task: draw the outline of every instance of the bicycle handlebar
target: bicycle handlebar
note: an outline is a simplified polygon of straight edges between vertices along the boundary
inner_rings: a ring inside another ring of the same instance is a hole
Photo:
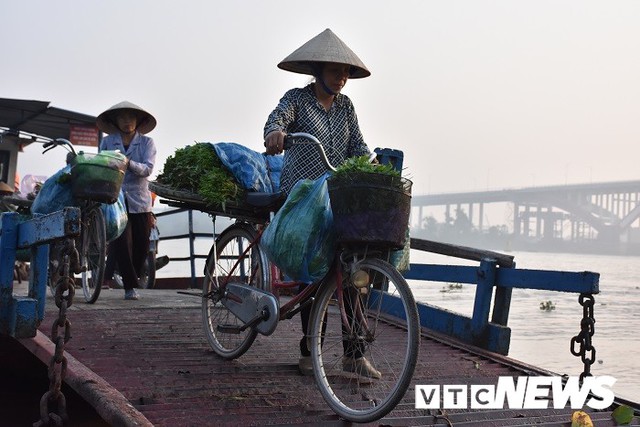
[[[43,149],[44,147],[43,153],[45,153],[50,150],[58,146],[65,146],[66,149],[71,152],[75,155],[77,154],[72,144],[69,140],[62,138],[56,138],[56,139],[46,142],[43,145]]]
[[[283,149],[290,149],[294,145],[313,145],[316,149],[320,156],[322,161],[327,169],[333,172],[336,170],[331,164],[328,159],[324,150],[319,140],[314,136],[307,133],[299,132],[297,133],[286,134],[284,142]],[[305,139],[303,141],[293,141],[299,138]]]
[[[299,132],[297,133],[286,134],[283,145],[283,150],[290,149],[294,145],[314,145],[320,156],[322,161],[327,169],[333,172],[337,170],[332,166],[327,157],[323,147],[318,139],[309,133]],[[369,156],[369,162],[372,163],[377,157],[377,153],[373,152]],[[302,138],[307,141],[293,141],[297,138]]]

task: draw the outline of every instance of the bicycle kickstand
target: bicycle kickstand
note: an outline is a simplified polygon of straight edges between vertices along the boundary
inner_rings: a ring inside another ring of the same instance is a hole
[[[228,333],[239,334],[247,329],[255,326],[259,323],[268,319],[270,315],[269,311],[267,307],[265,307],[255,316],[242,326],[232,325],[218,325],[217,330],[223,333]]]

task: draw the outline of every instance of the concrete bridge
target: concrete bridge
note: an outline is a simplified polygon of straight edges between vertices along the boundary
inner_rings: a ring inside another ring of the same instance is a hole
[[[445,222],[461,212],[465,214],[478,232],[486,232],[488,228],[485,223],[486,211],[493,204],[506,204],[509,211],[509,223],[505,224],[515,242],[521,241],[551,242],[566,241],[574,243],[586,242],[596,244],[605,252],[626,253],[631,249],[640,248],[640,180],[611,182],[533,187],[517,189],[426,195],[413,195],[412,229],[424,228],[430,210],[437,206],[444,209]]]

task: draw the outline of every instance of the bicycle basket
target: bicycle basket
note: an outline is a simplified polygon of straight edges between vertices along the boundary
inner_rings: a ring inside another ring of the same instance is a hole
[[[119,152],[115,151],[103,151],[96,154],[92,154],[80,152],[74,159],[71,164],[72,192],[74,197],[81,199],[85,199],[103,203],[112,204],[117,200],[122,184],[127,165],[125,156]]]
[[[411,192],[412,182],[405,178],[375,173],[362,172],[331,176],[327,181],[337,240],[342,244],[361,243],[391,248],[402,248],[405,242],[411,206]]]

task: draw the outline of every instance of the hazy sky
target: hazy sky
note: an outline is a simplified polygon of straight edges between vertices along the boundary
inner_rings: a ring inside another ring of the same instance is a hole
[[[406,173],[414,179],[414,194],[639,179],[638,162],[640,151],[640,1],[476,1],[275,1],[55,1],[6,1],[0,2],[2,58],[0,69],[0,97],[49,101],[56,107],[96,115],[117,102],[128,99],[155,114],[159,124],[151,134],[159,148],[156,174],[176,148],[198,141],[232,141],[262,150],[262,131],[266,118],[286,90],[306,85],[308,78],[277,69],[276,64],[307,40],[329,27],[353,49],[373,73],[369,78],[350,81],[343,91],[353,100],[368,147],[388,147],[404,150]],[[61,166],[64,159],[40,155],[41,147],[32,145],[20,159],[19,173],[51,174]]]

